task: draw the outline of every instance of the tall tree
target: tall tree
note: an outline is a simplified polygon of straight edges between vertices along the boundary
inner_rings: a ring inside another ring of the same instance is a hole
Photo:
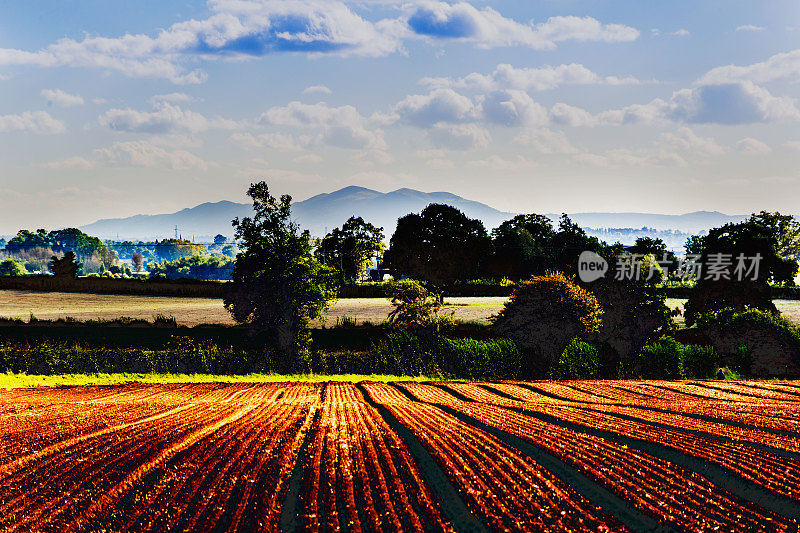
[[[67,251],[63,257],[53,256],[50,263],[50,268],[53,273],[54,277],[61,278],[76,278],[78,272],[82,265],[76,260],[76,254],[72,251]]]
[[[440,292],[445,287],[455,282],[464,281],[480,277],[491,249],[491,241],[481,220],[470,219],[455,207],[439,204],[430,204],[419,214],[409,214],[399,219],[396,230],[390,241],[390,266],[396,277],[403,275],[429,283],[434,290]]]
[[[555,265],[559,271],[570,274],[575,274],[577,270],[579,256],[584,251],[591,251],[599,253],[603,250],[604,246],[598,238],[588,236],[585,231],[570,219],[566,214],[562,214],[559,223],[558,231],[553,239],[553,248],[555,256]]]
[[[316,251],[317,258],[325,264],[339,271],[342,282],[354,282],[361,278],[369,266],[373,256],[384,248],[384,235],[382,229],[364,221],[361,217],[353,217],[348,219],[340,228],[336,228],[322,239]]]
[[[796,260],[784,257],[779,251],[781,244],[775,225],[765,222],[762,217],[755,215],[746,221],[735,224],[731,223],[711,230],[701,239],[700,270],[697,282],[685,307],[686,324],[692,326],[700,314],[729,307],[739,311],[754,308],[775,313],[777,309],[771,299],[770,282],[777,283],[792,282],[799,268]]]
[[[278,371],[289,371],[296,365],[299,354],[307,348],[309,321],[318,317],[335,297],[337,290],[335,272],[322,264],[314,257],[309,232],[300,230],[290,217],[291,196],[284,195],[278,200],[270,194],[267,184],[263,181],[251,185],[247,194],[253,199],[254,217],[234,220],[235,236],[241,247],[232,275],[233,281],[224,299],[225,305],[237,322],[247,324],[257,332],[264,332],[274,339],[277,355]]]
[[[492,231],[493,247],[493,253],[489,269],[491,275],[498,278],[505,277],[517,281],[535,275],[542,274],[553,267],[553,241],[555,234],[551,220],[544,215],[532,214],[523,214],[506,221]]]

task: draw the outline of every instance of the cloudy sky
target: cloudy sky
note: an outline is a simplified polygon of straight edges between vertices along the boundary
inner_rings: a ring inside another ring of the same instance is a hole
[[[451,192],[515,212],[634,211],[676,213],[705,209],[739,214],[767,208],[800,214],[800,4],[795,0],[669,0],[516,0],[459,2],[371,0],[211,0],[204,2],[156,0],[8,0],[0,4],[0,235],[22,228],[86,224],[99,218],[175,211],[204,201],[243,200],[247,183],[266,178],[276,193],[290,193],[298,200],[353,184],[387,191],[402,187]]]

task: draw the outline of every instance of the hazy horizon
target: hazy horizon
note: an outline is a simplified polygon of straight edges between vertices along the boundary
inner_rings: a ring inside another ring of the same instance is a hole
[[[0,9],[0,234],[12,234],[21,228],[80,226],[100,219],[166,213],[221,199],[245,203],[247,184],[264,178],[276,194],[289,193],[298,201],[354,184],[385,192],[405,187],[425,191],[445,191],[509,212],[624,212],[680,214],[706,210],[739,215],[766,209],[796,214],[800,197],[800,4],[789,0],[760,3],[680,0],[668,3],[509,0],[464,2],[371,0],[216,0],[194,3],[167,1],[157,3],[11,1]]]

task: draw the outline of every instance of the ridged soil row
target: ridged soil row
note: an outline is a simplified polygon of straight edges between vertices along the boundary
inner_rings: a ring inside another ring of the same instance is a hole
[[[430,385],[397,383],[416,397],[436,397],[441,408],[479,424],[484,424],[520,438],[536,447],[564,460],[627,501],[642,512],[654,517],[662,524],[680,529],[703,530],[747,528],[753,530],[768,531],[781,530],[790,531],[798,525],[792,520],[755,506],[750,501],[735,497],[692,470],[609,440],[561,426],[558,422],[548,423],[502,407],[474,402],[464,402]]]
[[[526,530],[549,531],[591,531],[626,530],[622,524],[601,511],[599,507],[573,490],[570,486],[529,457],[491,435],[467,424],[433,406],[410,400],[394,391],[390,385],[369,384],[364,386],[371,396],[381,403],[423,443],[446,473],[474,515],[484,522],[490,530],[507,531]]]

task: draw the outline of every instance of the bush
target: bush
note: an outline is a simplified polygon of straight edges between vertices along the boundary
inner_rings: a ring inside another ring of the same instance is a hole
[[[387,295],[394,309],[388,316],[388,321],[393,324],[405,327],[416,327],[428,325],[436,320],[436,316],[441,307],[439,299],[433,296],[420,282],[412,280],[404,280],[390,283],[387,287]]]
[[[601,375],[600,350],[596,345],[582,341],[578,337],[571,341],[562,354],[557,364],[552,367],[550,371],[550,377],[556,379],[596,379]]]
[[[43,341],[34,343],[5,341],[0,343],[0,372],[39,374],[118,372],[153,373],[185,373],[238,374],[271,370],[271,365],[265,364],[264,349],[245,349],[230,347],[222,347],[210,341],[199,341],[184,337],[174,337],[163,349],[124,348],[93,346],[76,343]]]
[[[561,273],[549,273],[543,276],[537,276],[519,284],[501,312],[493,320],[493,328],[496,333],[513,341],[527,352],[522,373],[526,377],[544,374],[559,358],[573,338],[597,331],[601,323],[602,310],[595,296],[580,287]]]
[[[23,265],[12,259],[6,259],[0,262],[0,276],[21,276],[27,274],[27,272]]]
[[[717,351],[723,355],[723,360],[739,372],[758,377],[800,377],[800,329],[779,314],[755,309],[739,312],[732,308],[727,308],[701,315],[697,318],[697,326],[712,342]]]
[[[720,362],[719,358],[713,347],[696,345],[684,345],[670,337],[665,336],[654,342],[643,347],[635,358],[622,365],[622,371],[623,377],[635,378],[662,379],[696,378],[701,379],[714,377]]]
[[[375,355],[374,367],[377,372],[417,376],[421,375],[475,379],[498,379],[518,377],[521,358],[521,352],[513,342],[501,340],[450,339],[424,331],[397,331],[389,334],[371,350]]]

